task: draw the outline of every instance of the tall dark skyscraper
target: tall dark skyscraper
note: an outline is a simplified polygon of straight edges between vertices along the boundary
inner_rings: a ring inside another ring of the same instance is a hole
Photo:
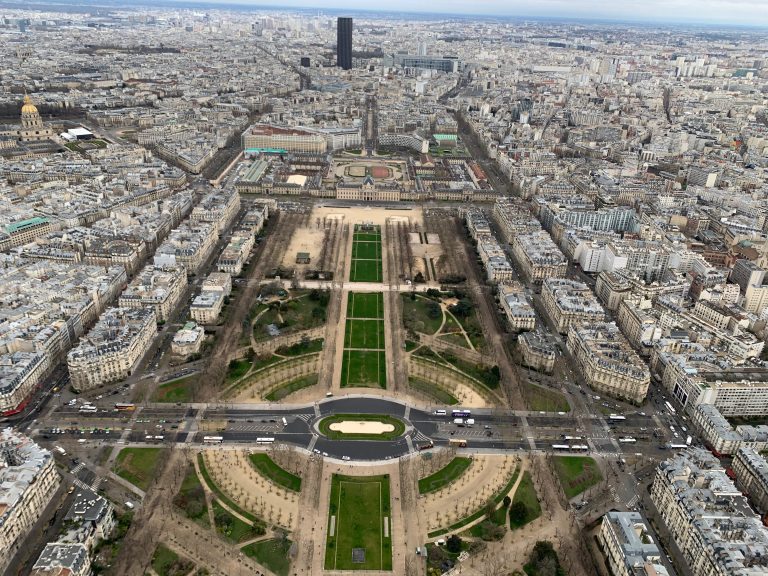
[[[352,41],[353,19],[349,17],[339,17],[337,21],[337,67],[347,70],[352,69]]]

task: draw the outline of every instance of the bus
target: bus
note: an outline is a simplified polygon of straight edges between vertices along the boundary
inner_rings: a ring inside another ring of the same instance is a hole
[[[98,408],[96,406],[92,405],[84,405],[79,408],[79,412],[82,413],[94,413],[98,412]]]
[[[624,438],[620,438],[617,440],[621,443],[636,443],[637,441],[635,438],[631,437],[622,437]]]
[[[579,444],[575,444],[570,446],[570,450],[573,452],[588,452],[589,450],[589,446],[587,445]]]
[[[566,444],[553,444],[551,449],[558,451],[568,451],[570,450],[570,446]]]
[[[626,417],[622,415],[612,414],[609,416],[609,420],[614,421],[622,421],[626,420]]]
[[[274,443],[275,439],[274,437],[259,437],[255,440],[257,444],[269,444]]]
[[[676,410],[675,409],[669,401],[667,401],[666,400],[665,405],[671,414],[674,415],[676,414]]]
[[[203,443],[208,444],[220,444],[224,441],[222,436],[204,436],[203,441]]]
[[[562,437],[564,440],[571,441],[581,441],[583,438],[579,436],[574,436],[562,435]]]
[[[465,439],[451,438],[449,441],[449,446],[462,447],[466,447],[467,443]]]
[[[135,409],[135,405],[131,403],[115,403],[113,407],[119,411],[134,411]]]
[[[452,417],[455,418],[463,418],[470,417],[471,415],[471,411],[469,410],[453,410],[452,413]]]
[[[671,443],[668,445],[669,449],[684,449],[689,447],[689,446],[685,444],[675,443]]]

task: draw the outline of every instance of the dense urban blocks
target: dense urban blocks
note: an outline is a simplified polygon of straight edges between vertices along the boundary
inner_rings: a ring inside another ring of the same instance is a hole
[[[383,278],[381,246],[381,232],[379,226],[369,225],[356,225],[353,237],[353,245],[350,275],[350,282],[382,282]]]
[[[325,570],[392,570],[392,543],[389,475],[354,477],[334,474],[332,480],[326,545]]]

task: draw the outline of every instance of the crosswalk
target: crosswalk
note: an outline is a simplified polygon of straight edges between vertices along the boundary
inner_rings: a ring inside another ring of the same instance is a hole
[[[78,477],[79,473],[85,468],[85,464],[80,461],[71,471],[72,475],[75,477],[73,483],[80,489],[97,492],[104,480],[103,476],[97,475],[94,478],[93,482],[89,485],[87,484]]]

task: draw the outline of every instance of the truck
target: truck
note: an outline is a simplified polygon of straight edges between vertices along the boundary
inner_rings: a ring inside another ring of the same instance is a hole
[[[465,424],[463,419],[461,418],[455,418],[453,421],[454,424],[460,427],[463,427]]]
[[[465,420],[465,424],[467,427],[471,427],[474,425],[475,421],[474,419],[470,418]]]
[[[689,435],[688,435],[685,442],[687,446],[691,446],[692,442],[692,437]]]
[[[449,446],[460,447],[466,447],[467,443],[465,439],[464,439],[453,438],[449,440]]]

